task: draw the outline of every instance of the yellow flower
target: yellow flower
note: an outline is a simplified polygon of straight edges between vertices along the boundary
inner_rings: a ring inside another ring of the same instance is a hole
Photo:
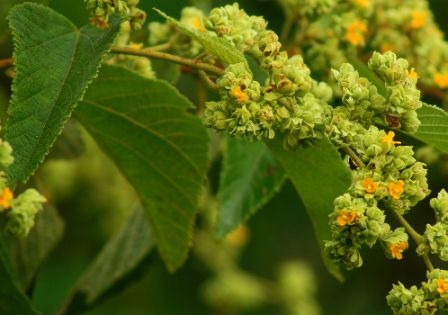
[[[406,73],[409,78],[417,80],[419,77],[418,73],[412,68],[409,72],[409,70],[406,70]]]
[[[198,16],[194,16],[192,19],[192,24],[193,28],[201,32],[204,32],[205,30],[205,28],[201,20]]]
[[[344,226],[350,224],[351,224],[358,218],[358,214],[355,211],[351,210],[341,209],[343,210],[340,210],[337,218],[336,221],[337,222],[339,226]]]
[[[418,29],[423,27],[426,21],[426,17],[427,13],[423,11],[419,11],[415,10],[411,12],[411,20],[409,26],[413,29]]]
[[[395,145],[396,144],[401,144],[401,142],[399,141],[394,141],[393,139],[395,135],[396,134],[392,131],[389,131],[387,135],[381,139],[383,143],[391,144]]]
[[[232,97],[233,96],[236,99],[238,103],[242,103],[248,100],[249,97],[248,97],[247,93],[246,93],[242,91],[240,86],[236,86],[235,89],[234,87],[230,93]]]
[[[394,258],[398,260],[401,260],[403,257],[402,252],[407,249],[408,245],[406,241],[400,241],[399,243],[391,244],[389,248],[392,258]]]
[[[395,199],[399,199],[401,195],[404,191],[404,182],[401,180],[400,180],[396,183],[390,182],[388,185],[389,193],[391,197]]]
[[[443,89],[444,88],[448,87],[448,73],[436,73],[433,78],[434,80],[434,81],[438,87]]]
[[[352,0],[352,1],[356,6],[364,8],[368,7],[370,3],[370,0]]]
[[[444,281],[446,280],[440,279],[438,279],[437,282],[437,292],[442,293],[444,293],[448,291],[448,283]]]
[[[10,206],[10,202],[14,197],[13,192],[7,187],[5,188],[4,188],[0,195],[0,206],[4,208],[2,209],[8,209]]]
[[[367,193],[374,193],[378,187],[378,183],[374,182],[372,178],[367,178],[362,181],[362,185]]]
[[[345,36],[345,39],[350,43],[355,46],[364,45],[364,36],[367,31],[368,30],[367,25],[364,21],[356,20],[352,22],[347,26],[347,32]]]

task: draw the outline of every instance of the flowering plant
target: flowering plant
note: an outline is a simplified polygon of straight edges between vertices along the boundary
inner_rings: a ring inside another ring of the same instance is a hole
[[[4,139],[0,143],[0,314],[38,314],[29,301],[39,266],[62,237],[63,224],[58,212],[60,191],[53,182],[52,159],[74,160],[87,155],[81,146],[99,147],[118,170],[114,176],[124,176],[118,189],[105,179],[102,183],[118,203],[132,200],[131,212],[115,237],[111,238],[75,284],[55,314],[77,314],[93,307],[132,280],[134,273],[147,263],[155,248],[169,271],[174,272],[185,263],[190,249],[213,274],[204,282],[203,299],[212,307],[229,314],[272,304],[286,314],[318,314],[313,273],[305,262],[291,261],[279,265],[276,279],[268,281],[242,269],[236,262],[249,236],[248,218],[274,198],[288,180],[292,184],[312,221],[325,267],[340,281],[344,272],[365,265],[365,251],[378,243],[386,259],[404,261],[413,253],[425,263],[424,280],[407,286],[398,280],[384,299],[393,314],[434,314],[448,310],[448,271],[434,263],[433,256],[442,261],[448,260],[448,194],[445,187],[435,190],[428,179],[428,166],[447,154],[448,115],[446,110],[448,79],[448,45],[435,22],[427,1],[337,0],[279,0],[275,3],[285,16],[281,32],[273,31],[264,17],[248,14],[238,2],[212,8],[212,1],[182,9],[178,20],[155,8],[150,14],[139,6],[139,0],[83,0],[90,16],[83,27],[78,28],[65,16],[44,5],[27,2],[9,7],[7,18],[14,48],[9,57],[0,60],[11,94],[4,124]],[[409,222],[417,207],[423,203],[435,213],[421,228]],[[182,90],[182,78],[194,78],[197,95]],[[221,169],[218,184],[210,172],[216,164]],[[42,252],[25,257],[33,246],[42,246]],[[160,20],[145,23],[148,14]]]

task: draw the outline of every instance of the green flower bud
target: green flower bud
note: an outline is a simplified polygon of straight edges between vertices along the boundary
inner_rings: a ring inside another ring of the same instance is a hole
[[[440,222],[444,223],[448,223],[448,194],[445,189],[442,189],[438,194],[436,198],[432,198],[430,201],[430,205],[432,209],[434,209],[436,216],[437,221]]]
[[[11,209],[7,213],[8,221],[6,226],[6,230],[12,234],[17,236],[22,237],[26,236],[34,225],[34,221],[35,215],[43,208],[43,204],[47,200],[34,189],[28,189],[11,201]]]
[[[438,255],[441,260],[448,261],[448,227],[445,223],[438,222],[433,225],[427,224],[426,228],[424,233],[425,241],[429,246],[430,252]]]

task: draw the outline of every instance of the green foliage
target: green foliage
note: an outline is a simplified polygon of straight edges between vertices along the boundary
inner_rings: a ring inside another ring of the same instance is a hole
[[[5,236],[2,232],[0,235],[0,304],[0,314],[12,314],[35,315],[40,314],[35,311],[27,297],[24,294],[20,288],[16,279],[9,259],[8,248],[6,242]]]
[[[67,18],[44,6],[30,3],[26,3],[15,7],[10,11],[9,18],[15,44],[15,62],[17,69],[17,74],[12,88],[14,92],[9,109],[10,118],[7,120],[5,136],[13,148],[15,157],[15,163],[8,171],[8,178],[11,185],[15,186],[18,181],[26,181],[34,172],[37,167],[42,161],[57,137],[61,132],[64,124],[85,92],[87,86],[97,74],[102,59],[109,49],[114,38],[118,34],[119,18],[111,20],[111,26],[105,33],[91,25],[87,25],[78,30]]]
[[[138,273],[155,246],[155,240],[151,232],[151,230],[142,207],[137,206],[116,235],[108,241],[95,259],[84,273],[80,276],[79,280],[72,289],[68,297],[62,307],[60,312],[66,314],[76,314],[91,308],[114,293],[127,284],[138,277]]]
[[[226,150],[224,154],[220,185],[220,206],[216,231],[217,238],[221,238],[244,222],[268,201],[278,192],[284,182],[285,176],[284,171],[274,158],[269,150],[263,142],[248,142],[247,140],[237,139],[228,137]]]
[[[318,143],[311,146],[303,146],[294,151],[288,151],[284,149],[281,141],[276,140],[267,142],[275,157],[279,160],[300,196],[312,221],[322,254],[323,252],[323,241],[330,238],[330,232],[328,228],[328,215],[333,206],[333,200],[344,192],[350,184],[350,173],[348,168],[341,160],[339,153],[329,141],[323,140]],[[323,259],[330,273],[334,275],[337,279],[342,280],[342,276],[337,265],[333,264],[324,254]],[[331,172],[326,168],[330,165]]]
[[[438,107],[430,105],[424,104],[422,108],[418,110],[418,116],[422,124],[416,133],[412,135],[414,137],[429,145],[431,145],[443,152],[448,154],[448,139],[446,136],[448,133],[448,113]]]
[[[182,265],[186,258],[191,241],[195,215],[207,164],[207,134],[199,119],[187,113],[192,107],[191,103],[168,84],[162,81],[145,79],[122,68],[103,66],[100,76],[95,80],[79,106],[76,115],[107,155],[111,157],[136,190],[151,222],[160,252],[166,262],[169,269],[173,271]]]
[[[22,288],[28,291],[31,288],[42,265],[56,245],[61,241],[64,230],[64,223],[57,211],[53,206],[47,206],[36,218],[36,223],[34,227],[30,232],[29,236],[25,239],[17,240],[13,247],[13,253],[12,255],[14,263]]]

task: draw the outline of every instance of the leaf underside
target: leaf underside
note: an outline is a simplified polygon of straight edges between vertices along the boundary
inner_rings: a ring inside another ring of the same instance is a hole
[[[102,31],[90,24],[78,29],[66,18],[48,7],[32,3],[24,3],[13,8],[8,17],[13,36],[15,46],[14,55],[17,73],[12,86],[13,94],[8,112],[9,116],[5,128],[5,138],[12,146],[16,162],[8,169],[7,174],[11,186],[15,186],[18,181],[25,181],[32,175],[47,153],[57,137],[61,132],[66,121],[83,95],[88,85],[97,74],[102,58],[110,48],[119,30],[120,19],[115,16],[111,18],[109,29]]]
[[[93,82],[76,112],[76,116],[103,150],[116,164],[135,189],[140,198],[157,240],[158,248],[169,270],[174,270],[182,265],[187,256],[188,250],[192,237],[192,231],[208,160],[208,136],[201,120],[185,111],[193,106],[186,98],[179,94],[175,88],[163,81],[146,79],[122,68],[104,65],[98,79]]]

